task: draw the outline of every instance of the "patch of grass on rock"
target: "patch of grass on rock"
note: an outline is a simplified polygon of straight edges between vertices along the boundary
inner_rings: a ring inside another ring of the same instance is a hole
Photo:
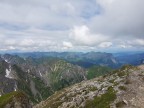
[[[116,91],[112,88],[114,87],[109,87],[106,93],[101,95],[102,96],[97,96],[93,98],[95,99],[91,100],[87,100],[85,104],[85,107],[83,108],[110,108],[110,103],[116,99]]]

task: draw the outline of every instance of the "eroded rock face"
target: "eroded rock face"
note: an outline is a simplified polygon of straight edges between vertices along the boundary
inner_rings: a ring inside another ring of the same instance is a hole
[[[128,66],[123,67],[123,68],[113,72],[103,77],[99,77],[88,81],[84,81],[80,83],[74,85],[70,87],[64,89],[58,92],[57,92],[46,100],[35,106],[33,107],[36,108],[108,108],[106,107],[115,108],[143,108],[144,102],[144,66],[137,67],[129,66]]]

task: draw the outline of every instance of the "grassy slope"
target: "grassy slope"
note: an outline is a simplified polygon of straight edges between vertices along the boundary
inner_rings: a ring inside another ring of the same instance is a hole
[[[15,92],[8,93],[0,97],[0,108],[2,108],[7,104],[11,102],[14,97],[19,98],[21,97],[22,98],[27,96],[22,92],[20,91],[13,91]]]
[[[94,66],[90,68],[89,67],[87,75],[87,79],[90,79],[100,76],[107,74],[112,71],[112,69],[108,67],[100,66]]]
[[[86,103],[85,108],[110,108],[110,103],[116,99],[116,93],[112,87],[109,87],[107,92],[104,94],[98,97],[97,95],[93,100],[90,100],[86,101]]]

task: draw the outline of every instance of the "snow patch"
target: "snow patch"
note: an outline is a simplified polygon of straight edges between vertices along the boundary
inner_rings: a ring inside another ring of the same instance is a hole
[[[39,73],[42,78],[42,75],[40,71],[39,72]]]
[[[11,76],[11,66],[9,66],[9,69],[6,69],[6,73],[5,77],[12,79],[14,78]]]
[[[5,58],[2,54],[1,57],[5,62],[10,63],[6,58],[5,60]]]
[[[5,61],[5,62],[9,63],[8,60],[4,59]]]
[[[15,91],[17,91],[17,86],[15,82],[14,92]]]
[[[116,60],[112,58],[112,60],[111,58],[112,62],[116,64],[118,62]]]
[[[30,73],[30,69],[28,69],[27,72]]]

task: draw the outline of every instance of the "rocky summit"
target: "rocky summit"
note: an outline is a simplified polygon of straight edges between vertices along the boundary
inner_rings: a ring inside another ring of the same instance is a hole
[[[85,81],[63,89],[63,90],[57,92],[44,101],[43,101],[32,108],[143,108],[144,102],[144,67],[143,65],[136,67],[128,65],[127,65],[125,66],[124,66],[120,69],[114,71],[107,75],[102,76],[91,80]]]

